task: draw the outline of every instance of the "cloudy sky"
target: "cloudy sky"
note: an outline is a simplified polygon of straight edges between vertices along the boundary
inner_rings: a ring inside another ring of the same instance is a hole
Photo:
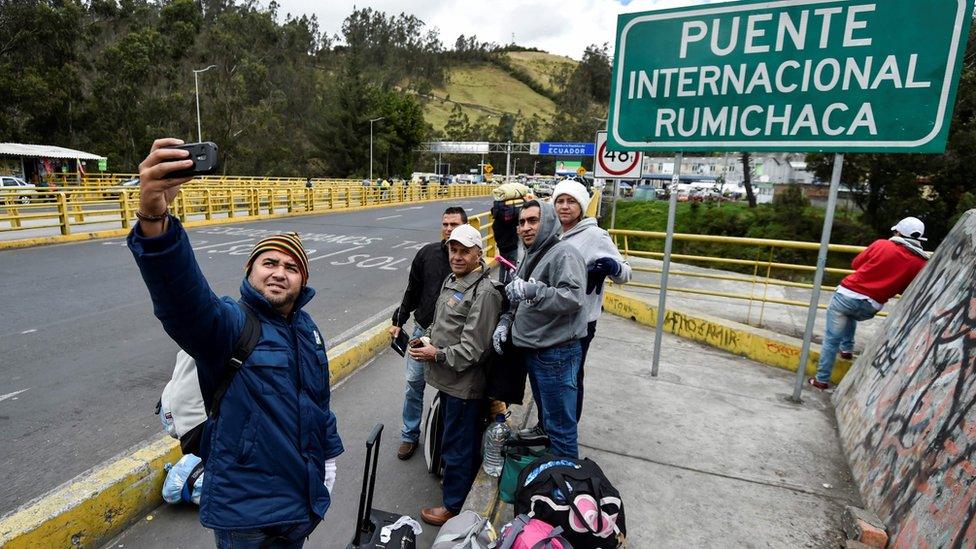
[[[368,7],[391,14],[403,12],[417,16],[431,27],[436,27],[445,46],[451,47],[458,35],[475,35],[481,41],[505,44],[513,40],[520,45],[537,48],[579,59],[587,45],[607,43],[613,48],[617,14],[644,11],[671,7],[707,4],[711,0],[412,0],[374,0],[370,2],[355,2],[351,0],[278,0],[280,13],[317,15],[321,30],[331,35],[338,33],[342,20],[352,12],[355,7]]]

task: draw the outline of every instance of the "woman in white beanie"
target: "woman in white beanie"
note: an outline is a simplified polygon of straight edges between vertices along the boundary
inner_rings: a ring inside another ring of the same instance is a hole
[[[582,355],[577,382],[578,386],[577,421],[581,415],[583,394],[584,365],[589,345],[594,336],[596,324],[602,310],[602,291],[605,278],[609,276],[615,283],[622,284],[628,282],[631,277],[631,268],[624,260],[607,232],[599,227],[595,219],[584,217],[591,197],[584,185],[572,179],[566,179],[557,184],[553,190],[552,201],[562,228],[562,239],[570,243],[582,253],[587,266],[588,276],[585,301],[581,313],[585,315],[587,320],[587,336],[581,341]]]

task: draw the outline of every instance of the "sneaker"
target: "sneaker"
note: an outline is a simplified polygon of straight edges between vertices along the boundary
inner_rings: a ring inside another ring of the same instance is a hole
[[[519,439],[530,439],[542,437],[546,437],[547,435],[543,425],[540,423],[535,426],[531,428],[519,430],[517,434]]]
[[[843,350],[839,352],[839,354],[842,359],[851,360],[853,359],[853,352],[851,351],[845,351]]]
[[[814,378],[808,378],[808,384],[817,389],[823,391],[829,389],[830,386],[829,383],[822,382]]]

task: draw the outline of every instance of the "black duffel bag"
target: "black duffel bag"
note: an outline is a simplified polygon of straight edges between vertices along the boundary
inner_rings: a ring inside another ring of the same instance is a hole
[[[563,530],[562,535],[577,549],[616,549],[626,534],[624,509],[619,491],[613,486],[596,463],[588,459],[563,458],[546,455],[534,461],[522,470],[515,493],[514,515],[528,514],[553,526],[560,526]]]

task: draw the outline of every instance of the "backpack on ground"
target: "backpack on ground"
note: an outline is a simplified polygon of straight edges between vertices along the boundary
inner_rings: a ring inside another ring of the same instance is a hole
[[[228,362],[228,373],[215,392],[210,409],[206,409],[200,386],[195,360],[182,349],[178,352],[173,374],[163,391],[161,397],[156,406],[156,411],[167,433],[180,441],[182,453],[199,455],[200,441],[206,421],[210,418],[215,418],[219,412],[220,401],[237,372],[251,353],[261,337],[261,328],[260,321],[250,307],[239,302],[245,317],[244,327],[236,342],[234,350]]]
[[[563,535],[576,549],[611,549],[619,547],[618,535],[626,535],[624,510],[619,491],[612,485],[598,465],[589,459],[564,458],[548,455],[535,460],[520,473],[515,497],[514,512],[518,514],[526,514],[552,525],[562,527]]]
[[[470,510],[466,510],[450,519],[442,525],[430,549],[488,549],[497,538],[497,534],[489,520]]]
[[[571,543],[562,536],[562,527],[555,527],[540,520],[521,513],[513,521],[504,527],[500,538],[496,545],[497,549],[573,549]]]
[[[443,407],[440,398],[440,392],[437,392],[432,400],[425,417],[424,426],[424,438],[423,449],[428,472],[437,476],[442,476],[443,472],[442,446],[444,426]]]

